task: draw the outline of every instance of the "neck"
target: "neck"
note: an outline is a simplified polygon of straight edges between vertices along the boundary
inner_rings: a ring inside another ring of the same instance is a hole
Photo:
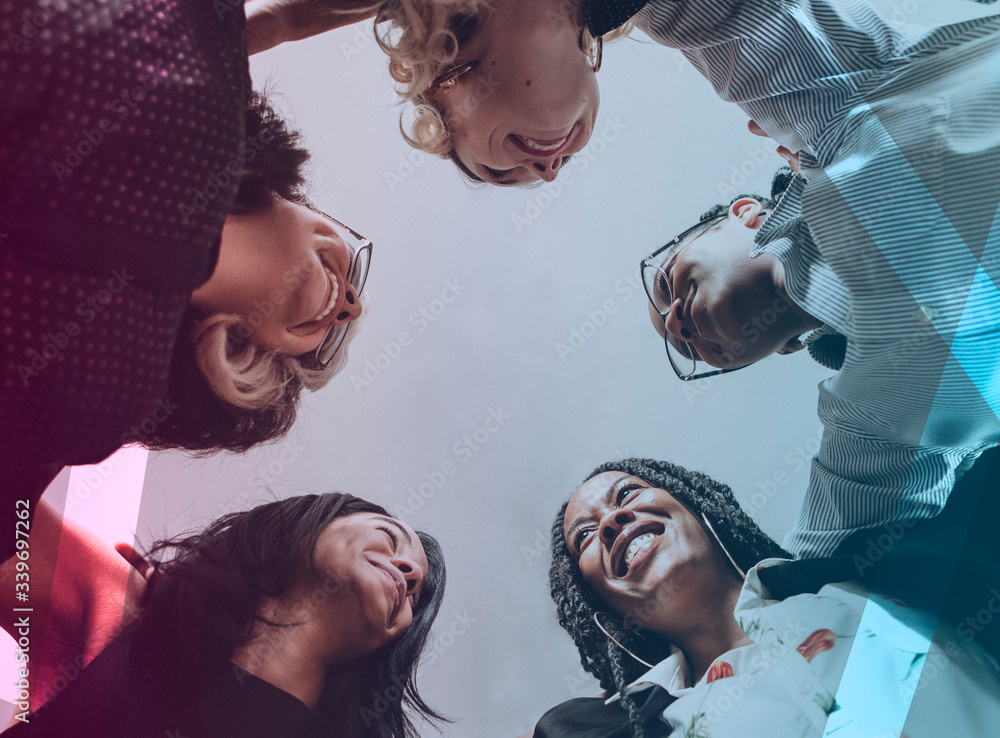
[[[727,587],[698,616],[692,620],[693,624],[687,631],[678,635],[667,634],[670,639],[684,654],[691,670],[692,684],[701,678],[715,659],[728,651],[752,642],[736,621],[733,615],[741,589],[741,585],[734,580],[733,586]]]
[[[788,321],[789,327],[789,341],[810,330],[820,328],[824,323],[797,304],[787,291],[784,266],[779,259],[775,258],[773,262],[772,278],[779,297],[785,301],[789,307],[790,316]]]
[[[316,708],[327,680],[327,666],[301,626],[295,625],[280,627],[263,624],[257,624],[250,641],[237,649],[231,658],[232,662],[246,671],[297,698],[311,709]]]

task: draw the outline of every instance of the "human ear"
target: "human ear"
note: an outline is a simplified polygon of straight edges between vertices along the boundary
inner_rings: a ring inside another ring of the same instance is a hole
[[[804,344],[799,341],[798,337],[792,337],[782,348],[778,349],[776,353],[783,355],[787,355],[792,354],[804,348]]]
[[[740,222],[745,226],[749,228],[758,228],[763,220],[759,217],[763,209],[763,205],[758,200],[748,197],[744,197],[735,201],[730,205],[728,215],[730,221],[736,220]]]
[[[665,329],[665,324],[663,316],[661,316],[652,303],[647,300],[647,305],[650,319],[654,328],[662,339],[664,337]]]

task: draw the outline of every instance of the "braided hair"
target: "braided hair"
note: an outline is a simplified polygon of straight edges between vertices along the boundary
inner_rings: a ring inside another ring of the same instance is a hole
[[[629,458],[621,461],[605,463],[589,474],[587,479],[608,471],[619,471],[632,475],[657,488],[667,491],[697,515],[706,514],[725,548],[744,572],[764,558],[790,556],[741,509],[730,487],[698,472],[692,472],[668,462],[647,459]],[[559,624],[569,633],[578,648],[583,668],[598,679],[603,689],[609,693],[620,692],[646,671],[646,667],[626,656],[595,624],[594,614],[611,610],[585,580],[565,541],[564,518],[568,502],[562,505],[551,529],[552,562],[549,570],[550,593],[556,605]],[[602,618],[601,624],[615,640],[650,663],[657,663],[669,655],[669,642],[657,634],[644,630],[636,619],[630,617],[624,624],[612,618]],[[633,738],[644,738],[638,707],[629,696],[622,694],[621,703],[627,714]]]

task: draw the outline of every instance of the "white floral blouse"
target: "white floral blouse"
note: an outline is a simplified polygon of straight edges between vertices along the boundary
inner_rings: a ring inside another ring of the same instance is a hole
[[[1000,735],[1000,667],[975,644],[975,622],[1000,615],[1000,591],[984,595],[982,612],[972,613],[966,627],[937,626],[936,619],[925,612],[850,583],[826,585],[816,594],[802,594],[780,601],[770,600],[754,569],[749,572],[734,615],[754,644],[731,650],[715,660],[702,678],[691,687],[687,662],[678,650],[627,688],[633,692],[659,685],[678,698],[661,715],[679,738],[787,738],[829,736],[841,738],[989,738]],[[757,569],[777,562],[766,559]]]

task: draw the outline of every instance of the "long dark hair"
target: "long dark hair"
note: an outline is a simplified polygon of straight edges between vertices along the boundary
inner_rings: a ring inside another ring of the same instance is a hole
[[[623,652],[595,625],[594,614],[598,612],[612,613],[611,617],[602,617],[601,624],[620,643],[644,660],[654,664],[668,656],[669,643],[656,634],[646,631],[630,617],[628,630],[585,581],[565,541],[564,522],[567,503],[562,505],[551,529],[552,562],[549,571],[550,593],[556,605],[559,623],[569,634],[578,648],[583,668],[598,679],[602,688],[610,693],[619,692],[648,669]],[[628,458],[621,461],[605,463],[589,474],[587,480],[606,471],[620,471],[642,479],[646,483],[669,492],[697,515],[706,514],[719,537],[740,568],[746,571],[766,557],[789,555],[744,512],[728,486],[698,472],[692,472],[668,462],[649,459]],[[637,738],[644,736],[637,707],[626,694],[620,702],[627,713],[632,734]]]
[[[129,660],[130,674],[140,693],[164,695],[164,699],[143,706],[146,715],[135,719],[142,724],[149,724],[148,714],[159,707],[164,714],[182,704],[187,715],[201,709],[207,715],[214,707],[204,697],[210,677],[231,666],[229,660],[238,647],[247,643],[256,622],[279,626],[258,615],[265,599],[282,597],[294,581],[303,564],[314,570],[314,545],[322,532],[333,519],[363,512],[389,516],[384,508],[345,493],[299,496],[262,505],[247,511],[228,514],[210,524],[201,534],[155,543],[150,554],[154,559],[171,550],[175,556],[157,563],[157,580],[144,599],[142,617],[135,629]],[[338,669],[337,677],[329,680],[315,712],[318,721],[332,727],[338,737],[415,738],[418,734],[410,713],[432,722],[446,720],[422,699],[415,682],[417,664],[442,601],[446,576],[440,545],[430,535],[418,533],[430,568],[409,629],[399,639]]]

